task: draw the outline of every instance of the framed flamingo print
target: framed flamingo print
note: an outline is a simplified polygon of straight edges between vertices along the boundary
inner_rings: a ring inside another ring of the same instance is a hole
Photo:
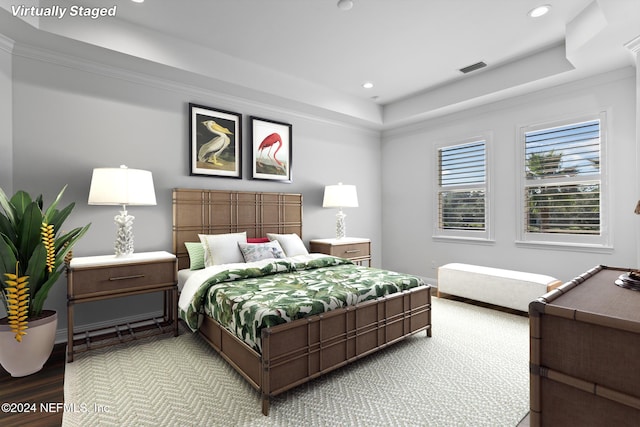
[[[274,180],[288,183],[292,182],[292,175],[291,171],[292,161],[292,125],[275,121],[254,117],[250,117],[251,123],[252,159],[252,178],[257,179]]]
[[[236,113],[189,103],[190,117],[190,175],[202,175],[242,179],[241,167],[242,163],[241,152],[242,140],[241,136],[242,124],[242,116]]]

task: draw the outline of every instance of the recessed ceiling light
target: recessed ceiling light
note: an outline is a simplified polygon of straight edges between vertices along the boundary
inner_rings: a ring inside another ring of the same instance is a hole
[[[142,3],[145,1],[143,0],[131,0],[134,2],[138,3]]]
[[[337,4],[338,8],[339,8],[342,10],[350,10],[353,6],[353,1],[351,0],[339,0]]]
[[[537,18],[542,16],[546,14],[550,11],[551,7],[551,5],[546,4],[537,7],[528,12],[528,15],[533,18]]]
[[[370,89],[374,86],[372,82],[366,82],[362,84],[362,87],[366,89]]]

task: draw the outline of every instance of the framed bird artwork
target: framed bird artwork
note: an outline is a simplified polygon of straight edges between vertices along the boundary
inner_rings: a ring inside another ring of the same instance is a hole
[[[241,155],[242,145],[242,115],[237,113],[189,103],[190,121],[190,174],[242,179],[242,159]]]
[[[289,183],[292,182],[292,125],[271,120],[250,116],[250,122],[252,149],[252,178],[257,179],[272,180]]]

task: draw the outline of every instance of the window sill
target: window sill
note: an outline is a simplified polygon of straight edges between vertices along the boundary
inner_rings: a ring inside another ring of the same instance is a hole
[[[435,241],[450,243],[480,244],[481,245],[491,245],[495,244],[495,240],[486,238],[473,237],[451,236],[432,236],[432,240]]]
[[[552,250],[556,250],[576,252],[603,253],[610,254],[614,252],[614,248],[610,246],[595,244],[573,243],[550,242],[540,241],[516,241],[516,247],[535,249]]]

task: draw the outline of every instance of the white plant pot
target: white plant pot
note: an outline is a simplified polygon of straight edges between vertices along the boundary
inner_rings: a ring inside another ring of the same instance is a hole
[[[40,371],[52,352],[55,341],[57,326],[57,315],[56,311],[46,310],[42,313],[51,313],[50,315],[29,322],[26,330],[27,334],[22,337],[22,342],[15,341],[15,333],[12,332],[7,324],[0,324],[0,363],[5,370],[13,377],[20,377],[29,375]]]

